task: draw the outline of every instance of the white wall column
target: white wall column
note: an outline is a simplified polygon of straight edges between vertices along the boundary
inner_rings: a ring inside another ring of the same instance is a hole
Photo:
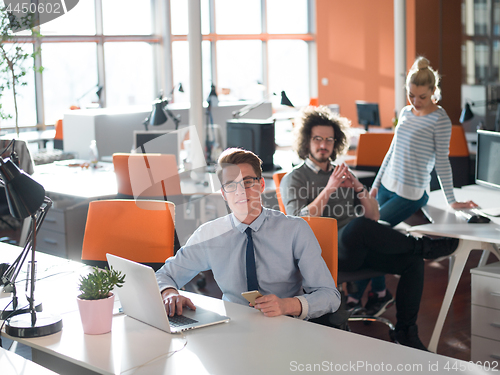
[[[201,7],[200,0],[188,0],[188,20],[189,26],[188,33],[189,55],[190,91],[190,99],[189,124],[195,126],[197,135],[190,133],[190,139],[195,142],[194,136],[198,136],[200,141],[204,146],[204,132],[202,86],[202,49],[201,45],[202,41],[201,26]],[[192,155],[193,163],[197,165],[201,160],[198,159],[205,155]]]
[[[405,82],[406,74],[406,0],[394,0],[394,45],[395,67],[395,105],[396,117],[399,116],[399,112],[406,104]]]

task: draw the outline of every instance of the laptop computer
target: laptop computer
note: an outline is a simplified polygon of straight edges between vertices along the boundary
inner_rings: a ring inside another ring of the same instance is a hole
[[[167,315],[154,272],[152,268],[111,254],[106,254],[109,265],[114,269],[121,272],[125,275],[125,284],[120,288],[116,288],[123,311],[128,316],[164,331],[170,333],[177,333],[188,330],[199,328],[229,321],[229,317],[198,307],[194,311],[187,308],[183,309],[183,314],[170,317]]]

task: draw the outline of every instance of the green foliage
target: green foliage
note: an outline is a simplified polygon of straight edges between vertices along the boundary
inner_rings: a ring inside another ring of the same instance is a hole
[[[29,13],[19,19],[10,14],[6,10],[6,6],[0,9],[0,103],[2,100],[3,90],[8,89],[12,91],[14,101],[16,126],[16,131],[19,135],[18,120],[17,94],[16,87],[27,85],[26,78],[27,70],[34,67],[34,59],[40,52],[40,47],[34,49],[34,53],[26,53],[22,46],[26,43],[32,43],[33,39],[42,36],[32,27],[35,23],[35,14]],[[27,27],[31,29],[31,36],[24,37],[14,37],[13,30]],[[0,104],[0,119],[8,119],[13,117],[11,113],[6,113],[4,108]],[[41,72],[43,68],[38,69],[33,69],[37,72]]]
[[[112,268],[103,270],[96,267],[94,267],[93,272],[85,276],[81,276],[79,288],[80,292],[79,298],[87,300],[94,300],[107,298],[111,290],[115,287],[122,287],[124,283],[125,275],[123,275]]]

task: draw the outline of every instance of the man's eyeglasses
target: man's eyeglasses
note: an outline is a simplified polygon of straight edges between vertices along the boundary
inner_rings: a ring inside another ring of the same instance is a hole
[[[261,178],[262,177],[248,177],[238,182],[232,182],[222,185],[222,189],[227,193],[231,193],[236,191],[238,185],[242,186],[244,189],[248,189],[254,186]]]
[[[335,142],[335,138],[332,137],[324,138],[320,136],[314,136],[313,138],[312,136],[312,141],[317,144],[319,144],[323,142],[324,141],[326,141],[327,144],[332,144]]]

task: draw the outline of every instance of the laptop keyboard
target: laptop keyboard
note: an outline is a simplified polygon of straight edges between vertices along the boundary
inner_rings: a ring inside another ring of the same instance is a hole
[[[182,315],[176,315],[172,317],[169,317],[169,322],[171,326],[175,327],[179,327],[195,323],[199,322],[198,321],[184,316]]]

